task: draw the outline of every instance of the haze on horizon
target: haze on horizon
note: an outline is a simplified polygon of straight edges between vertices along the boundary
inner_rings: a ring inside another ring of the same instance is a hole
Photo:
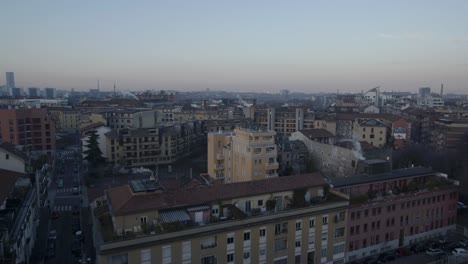
[[[447,92],[466,92],[468,87],[468,1],[459,0],[437,1],[324,1],[167,1],[4,1],[0,3],[0,37],[0,85],[5,83],[5,71],[14,71],[17,87],[52,87],[82,90],[96,87],[96,82],[100,78],[102,90],[111,90],[114,80],[120,89],[132,90],[155,89],[172,89],[181,91],[205,89],[254,92],[278,92],[281,88],[299,92],[332,92],[338,89],[343,92],[356,92],[380,85],[383,90],[416,91],[418,87],[431,86],[436,92],[443,82]]]

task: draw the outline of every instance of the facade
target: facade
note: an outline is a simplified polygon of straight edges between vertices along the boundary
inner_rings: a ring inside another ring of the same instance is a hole
[[[152,128],[120,129],[114,129],[109,132],[105,133],[108,162],[125,166],[155,166],[161,164],[171,164],[181,158],[191,154],[199,145],[203,139],[200,125],[198,121],[192,121],[173,125],[159,126]]]
[[[14,76],[14,72],[6,72],[6,87],[9,95],[12,95],[12,89],[15,88],[16,88]]]
[[[383,123],[378,120],[374,119],[369,119],[361,121],[354,123],[353,132],[353,138],[360,141],[366,141],[371,145],[377,147],[384,147],[387,143],[387,126]]]
[[[31,185],[31,181],[25,174],[2,169],[0,169],[2,187],[0,193],[0,213],[2,216],[2,220],[0,224],[0,243],[2,246],[0,253],[0,257],[7,263],[28,263],[34,246],[36,241],[36,231],[39,224],[39,215],[37,194],[38,194],[34,185]]]
[[[423,87],[419,88],[419,94],[418,94],[420,98],[423,98],[430,95],[431,93],[431,88],[429,87]]]
[[[444,105],[444,101],[442,97],[440,95],[432,93],[433,94],[428,95],[424,97],[419,97],[417,100],[417,105],[421,107],[438,108],[443,107]]]
[[[214,184],[202,188],[138,193],[134,185],[117,187],[107,191],[105,196],[95,201],[92,205],[96,230],[101,230],[95,237],[103,242],[96,242],[98,263],[230,263],[344,263],[345,235],[346,209],[349,202],[344,198],[326,190],[326,183],[320,175],[296,175],[255,181],[226,184]]]
[[[229,183],[247,181],[258,180],[267,178],[278,177],[277,147],[275,143],[275,138],[276,132],[262,129],[262,130],[243,129],[239,128],[233,132],[221,133],[223,132],[208,133],[208,173],[211,178]]]
[[[351,261],[417,243],[424,240],[444,235],[447,231],[456,229],[457,201],[458,203],[457,186],[444,175],[427,168],[417,167],[398,170],[387,173],[371,175],[366,175],[331,179],[331,185],[336,190],[350,196],[350,205],[348,221],[347,247],[346,260]]]
[[[270,107],[264,108],[256,107],[254,111],[254,121],[261,126],[269,130],[275,131],[278,133],[284,134],[287,136],[291,135],[291,133],[302,129],[314,128],[314,123],[315,117],[314,113],[308,111],[308,109],[301,107]]]
[[[106,112],[106,118],[108,126],[113,129],[120,129],[145,128],[149,128],[154,127],[161,123],[163,118],[162,112],[159,110],[136,110],[126,109],[124,110],[117,110]]]
[[[468,119],[439,119],[435,121],[431,131],[431,144],[438,150],[455,149],[460,146],[467,143],[468,137]]]
[[[46,109],[42,108],[37,109],[0,109],[0,142],[9,142],[18,145],[25,146],[27,151],[42,151],[51,154],[55,149],[55,128],[51,118],[48,114]]]
[[[11,171],[19,173],[26,173],[26,165],[28,162],[28,157],[24,152],[17,148],[17,146],[8,142],[4,142],[0,144],[0,169]]]
[[[49,107],[48,110],[55,124],[56,131],[69,132],[76,132],[79,130],[81,121],[81,113],[79,110],[70,108],[63,108]]]

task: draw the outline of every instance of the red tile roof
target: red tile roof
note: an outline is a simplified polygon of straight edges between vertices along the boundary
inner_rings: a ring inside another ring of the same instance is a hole
[[[261,180],[226,184],[215,184],[202,188],[174,190],[159,193],[133,194],[127,185],[114,188],[106,191],[108,201],[112,209],[114,214],[121,215],[150,210],[155,210],[203,204],[210,202],[243,197],[298,189],[325,185],[326,183],[321,175],[317,174],[296,175],[292,176]]]

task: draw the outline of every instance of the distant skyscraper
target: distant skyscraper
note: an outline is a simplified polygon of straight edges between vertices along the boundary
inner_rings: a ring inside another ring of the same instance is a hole
[[[33,97],[39,97],[39,89],[34,87],[30,87],[29,89],[28,87],[28,90],[29,94],[28,92],[29,97],[35,98]]]
[[[11,91],[12,91],[11,95],[14,97],[20,97],[21,95],[21,88],[12,88]]]
[[[422,98],[426,97],[430,95],[431,91],[430,87],[421,87],[423,88],[419,88],[419,97]]]
[[[56,94],[56,89],[54,88],[45,88],[45,92],[46,96],[47,99],[51,99],[55,98]]]
[[[6,86],[9,94],[12,95],[12,89],[15,88],[16,88],[15,83],[14,76],[14,72],[6,72]]]

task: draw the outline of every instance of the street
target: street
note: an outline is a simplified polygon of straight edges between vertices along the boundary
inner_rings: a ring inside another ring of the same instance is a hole
[[[41,213],[41,225],[38,235],[38,242],[35,247],[34,262],[40,259],[45,263],[90,263],[93,259],[93,248],[91,234],[91,230],[87,220],[88,216],[88,206],[86,189],[81,171],[81,159],[71,150],[65,150],[57,153],[54,172],[51,183],[48,190],[49,194],[46,206]]]

